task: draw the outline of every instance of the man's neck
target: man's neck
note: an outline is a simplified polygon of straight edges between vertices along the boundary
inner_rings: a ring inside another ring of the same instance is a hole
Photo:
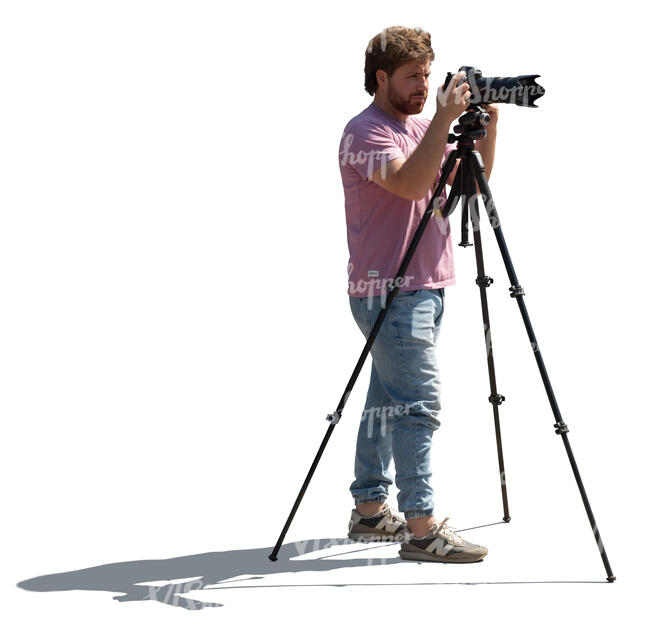
[[[381,97],[379,93],[376,93],[373,102],[380,109],[390,116],[399,121],[404,122],[407,120],[409,116],[402,113],[398,110],[389,102],[387,98]]]

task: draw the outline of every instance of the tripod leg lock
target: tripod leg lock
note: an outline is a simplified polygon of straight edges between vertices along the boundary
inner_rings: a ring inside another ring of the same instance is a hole
[[[510,296],[514,298],[522,296],[524,296],[524,290],[522,286],[520,285],[514,285],[516,286],[511,286],[509,289],[511,292]]]
[[[564,433],[568,433],[569,430],[567,424],[562,421],[558,422],[560,423],[555,423],[554,426],[556,434],[560,435]]]
[[[332,425],[336,425],[340,420],[341,416],[341,413],[337,411],[333,413],[329,414],[326,416],[326,420],[330,422]]]
[[[498,405],[505,401],[505,396],[500,394],[491,394],[488,399],[490,403]]]
[[[483,276],[481,277],[477,277],[475,281],[478,286],[481,287],[481,286],[488,287],[492,284],[494,280],[491,277],[487,276]]]

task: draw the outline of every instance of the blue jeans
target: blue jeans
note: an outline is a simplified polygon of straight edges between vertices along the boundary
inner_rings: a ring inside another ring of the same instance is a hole
[[[389,487],[393,482],[388,468],[392,457],[395,465],[395,482],[398,489],[398,509],[408,519],[433,515],[433,490],[430,484],[430,453],[432,434],[440,425],[440,379],[436,358],[436,345],[444,309],[444,288],[397,292],[371,349],[372,363],[370,382],[358,433],[354,468],[355,479],[349,487],[356,504],[386,500]],[[349,297],[351,310],[357,325],[367,339],[382,307],[382,296],[371,297]]]

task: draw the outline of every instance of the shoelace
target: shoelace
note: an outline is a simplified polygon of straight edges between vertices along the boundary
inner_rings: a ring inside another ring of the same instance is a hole
[[[446,525],[447,520],[449,520],[449,517],[446,517],[443,521],[439,523],[436,529],[433,533],[433,536],[441,535],[443,537],[450,543],[454,545],[461,546],[465,543],[464,539],[452,532],[452,527]]]

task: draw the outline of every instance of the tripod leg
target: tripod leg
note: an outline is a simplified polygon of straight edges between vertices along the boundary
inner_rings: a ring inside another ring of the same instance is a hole
[[[465,158],[461,158],[457,172],[457,174],[460,178],[462,208],[461,219],[461,241],[458,245],[464,247],[472,245],[469,242],[468,225],[469,201],[472,194],[472,180],[473,182],[472,169],[467,164]]]
[[[557,434],[561,435],[584,506],[607,574],[607,580],[612,583],[615,579],[593,514],[568,438],[568,428],[562,419],[541,354],[523,298],[524,294],[523,288],[519,283],[507,248],[480,155],[477,151],[471,151],[470,158],[475,177],[484,200],[485,207],[499,247],[511,285],[511,297],[516,298],[529,339],[556,422],[554,426]]]
[[[335,426],[342,416],[342,412],[374,341],[378,333],[394,297],[399,290],[399,286],[432,214],[438,205],[438,199],[445,188],[446,182],[454,167],[458,150],[453,150],[443,165],[440,180],[412,238],[393,282],[394,286],[390,291],[385,304],[373,326],[364,347],[337,407],[334,413],[327,416],[327,420],[331,423],[323,439],[305,480],[297,497],[269,559],[273,561],[277,561],[277,555],[287,532],[314,473]]]
[[[492,278],[485,275],[480,228],[480,216],[478,210],[478,199],[475,192],[469,201],[473,232],[477,270],[476,284],[480,287],[480,295],[489,378],[490,392],[489,400],[492,405],[495,429],[500,479],[503,505],[503,521],[510,522],[506,484],[500,425],[499,406],[506,398],[502,395],[498,394],[497,389],[488,307],[486,289],[493,282]]]

